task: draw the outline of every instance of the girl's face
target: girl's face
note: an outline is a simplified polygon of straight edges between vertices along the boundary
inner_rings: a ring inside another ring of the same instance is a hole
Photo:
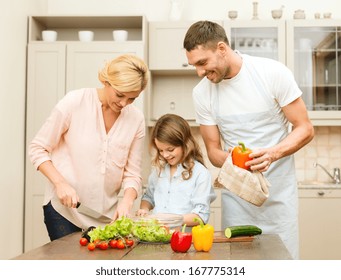
[[[141,91],[126,92],[122,93],[118,91],[109,84],[107,84],[105,88],[107,99],[108,106],[115,112],[119,113],[124,107],[134,102],[135,99],[139,96],[140,92]]]
[[[167,143],[158,141],[159,140],[155,139],[155,144],[161,156],[167,161],[169,165],[174,166],[178,165],[180,163],[183,156],[183,150],[181,146],[176,147]]]

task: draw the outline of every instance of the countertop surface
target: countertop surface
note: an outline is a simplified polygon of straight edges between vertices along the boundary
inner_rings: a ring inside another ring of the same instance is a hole
[[[241,241],[213,243],[212,249],[208,252],[196,252],[192,244],[187,253],[177,253],[173,252],[169,244],[154,244],[136,243],[133,247],[119,250],[110,248],[106,250],[95,249],[94,251],[89,251],[86,246],[80,246],[79,241],[81,233],[74,233],[59,239],[51,242],[13,258],[15,260],[121,260],[213,260],[287,260],[292,258],[278,235],[273,235],[263,234],[255,236],[251,241]]]

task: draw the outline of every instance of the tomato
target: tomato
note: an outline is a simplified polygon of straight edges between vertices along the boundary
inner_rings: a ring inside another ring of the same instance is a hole
[[[101,250],[105,250],[108,249],[108,242],[104,241],[100,242],[98,246]]]
[[[124,241],[122,239],[118,239],[120,240],[117,240],[117,248],[120,249],[124,249],[125,247]]]
[[[99,239],[94,240],[93,242],[95,245],[95,247],[99,247],[99,245],[101,242],[101,240]]]
[[[115,239],[111,239],[109,242],[109,246],[112,248],[117,248],[117,240]]]
[[[134,245],[134,240],[132,239],[126,239],[125,242],[128,248],[129,247],[130,247]]]
[[[88,244],[88,240],[84,237],[80,238],[79,242],[81,246],[86,246]]]
[[[88,243],[88,246],[87,247],[89,251],[91,251],[95,250],[96,246],[94,243]]]

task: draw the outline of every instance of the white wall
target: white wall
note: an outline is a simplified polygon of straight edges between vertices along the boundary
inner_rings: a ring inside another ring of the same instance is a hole
[[[167,20],[170,6],[170,0],[99,0],[48,0],[48,11],[52,14],[111,14],[126,14],[133,13],[146,15],[149,21],[158,21]],[[184,6],[182,19],[186,20],[215,19],[227,19],[227,14],[228,10],[237,10],[239,13],[239,19],[251,19],[253,12],[253,0],[237,0],[231,1],[225,0],[176,0],[183,2]],[[294,11],[300,9],[305,10],[307,19],[314,17],[314,13],[318,12],[322,13],[327,12],[332,12],[332,17],[337,18],[341,18],[341,11],[339,1],[333,0],[316,1],[306,0],[258,0],[258,13],[260,19],[271,19],[271,10],[280,8],[283,4],[285,6],[283,18],[287,19],[291,19]]]
[[[0,259],[8,259],[21,253],[23,245],[24,178],[24,164],[25,90],[27,16],[31,14],[83,14],[87,15],[102,14],[145,14],[149,21],[158,21],[167,20],[170,6],[170,0],[26,0],[8,1],[0,0],[0,7],[1,14],[0,19],[0,84],[1,88],[0,95],[0,153],[1,157],[0,166],[0,218],[1,222],[0,239]],[[237,0],[233,1],[221,0],[183,0],[184,4],[182,19],[187,20],[212,19],[227,19],[227,11],[233,9],[238,10],[240,19],[251,19],[253,11],[252,0]],[[315,12],[332,12],[332,18],[341,18],[341,9],[339,9],[339,1],[333,0],[316,1],[300,0],[295,1],[261,0],[258,5],[259,19],[271,19],[270,11],[285,5],[283,18],[291,20],[294,10],[301,9],[306,11],[307,18],[312,18]]]
[[[22,252],[23,242],[23,222],[24,200],[24,158],[25,106],[25,86],[26,64],[27,18],[28,13],[47,12],[46,5],[47,1],[43,0],[21,0],[21,2],[8,0],[9,1],[0,0],[0,7],[1,14],[0,19],[0,88],[0,160],[0,219],[1,223],[0,236],[0,259],[7,259],[16,256]]]

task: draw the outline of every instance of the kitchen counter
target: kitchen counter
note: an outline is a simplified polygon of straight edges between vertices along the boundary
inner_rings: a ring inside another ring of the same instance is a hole
[[[80,246],[79,241],[81,233],[74,233],[59,239],[51,242],[13,258],[15,260],[121,260],[213,260],[288,260],[292,258],[278,235],[272,235],[264,234],[255,236],[252,241],[234,242],[214,243],[209,252],[196,252],[192,245],[187,253],[174,253],[169,244],[164,244],[160,245],[139,243],[130,248],[120,250],[110,248],[106,250],[95,249],[95,251],[89,251],[86,246]]]

